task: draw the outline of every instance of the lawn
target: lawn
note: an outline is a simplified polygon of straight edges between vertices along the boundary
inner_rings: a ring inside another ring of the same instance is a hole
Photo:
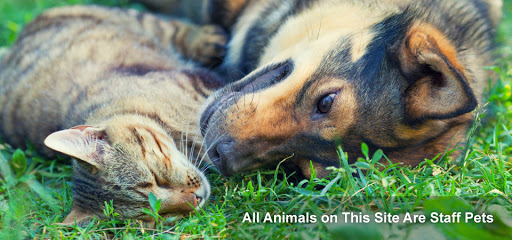
[[[211,170],[208,175],[213,187],[212,196],[208,204],[202,209],[189,217],[176,221],[172,219],[161,221],[154,229],[144,228],[136,221],[120,221],[110,204],[106,203],[105,220],[96,220],[86,227],[66,227],[55,224],[61,221],[70,209],[72,201],[71,168],[67,159],[42,159],[29,145],[25,150],[13,149],[0,141],[0,239],[86,238],[135,239],[213,238],[314,239],[512,239],[512,98],[511,93],[512,71],[512,0],[505,0],[505,18],[499,28],[496,66],[487,66],[496,72],[499,78],[492,88],[487,90],[486,105],[476,110],[476,121],[468,135],[468,144],[456,147],[464,150],[462,159],[453,159],[449,156],[452,149],[434,159],[427,159],[416,168],[406,167],[399,164],[389,164],[380,151],[369,157],[367,148],[363,143],[361,150],[367,157],[349,165],[340,148],[341,168],[332,168],[332,174],[326,179],[313,178],[305,180],[297,179],[294,175],[278,169],[271,171],[257,171],[238,175],[227,179]],[[1,0],[0,5],[0,53],[13,43],[24,24],[48,7],[82,3],[98,3],[143,9],[143,7],[125,0]],[[260,222],[251,222],[252,213],[260,213]],[[354,170],[360,173],[358,178],[351,175]],[[465,223],[465,217],[474,216]],[[397,218],[400,223],[391,223]],[[408,217],[416,221],[405,221]]]

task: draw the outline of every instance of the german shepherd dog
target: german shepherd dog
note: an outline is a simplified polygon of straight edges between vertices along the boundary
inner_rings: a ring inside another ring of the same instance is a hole
[[[328,174],[324,166],[338,165],[340,160],[335,147],[339,144],[349,157],[349,162],[353,162],[361,155],[361,143],[365,142],[372,152],[381,148],[392,162],[400,162],[414,166],[464,142],[466,133],[473,120],[472,112],[480,102],[491,73],[483,68],[492,64],[491,54],[495,29],[501,17],[502,0],[248,0],[209,0],[204,8],[207,21],[223,25],[231,34],[227,55],[219,69],[230,83],[206,99],[200,122],[210,158],[226,177],[244,170],[276,165],[285,158],[306,176],[311,176],[310,162],[321,177]]]

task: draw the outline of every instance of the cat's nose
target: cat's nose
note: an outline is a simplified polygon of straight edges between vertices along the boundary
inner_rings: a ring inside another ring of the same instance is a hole
[[[203,207],[206,202],[209,196],[208,196],[209,194],[208,189],[204,187],[202,187],[193,192],[194,196],[194,207]]]
[[[194,194],[193,206],[196,207],[200,205],[200,204],[203,200],[203,198]]]

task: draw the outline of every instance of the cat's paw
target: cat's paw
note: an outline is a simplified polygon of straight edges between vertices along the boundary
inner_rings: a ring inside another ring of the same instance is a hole
[[[226,52],[226,45],[228,40],[228,36],[226,32],[219,26],[215,25],[206,25],[197,29],[195,33],[191,35],[191,40],[190,51],[191,55],[189,57],[197,61],[206,66],[214,66],[221,63],[224,56]]]

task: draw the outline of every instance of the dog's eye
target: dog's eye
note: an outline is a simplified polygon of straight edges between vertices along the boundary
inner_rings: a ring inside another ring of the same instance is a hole
[[[319,100],[317,107],[317,112],[321,114],[324,114],[329,112],[331,108],[334,101],[336,95],[335,93],[331,93],[331,94],[326,95]]]

